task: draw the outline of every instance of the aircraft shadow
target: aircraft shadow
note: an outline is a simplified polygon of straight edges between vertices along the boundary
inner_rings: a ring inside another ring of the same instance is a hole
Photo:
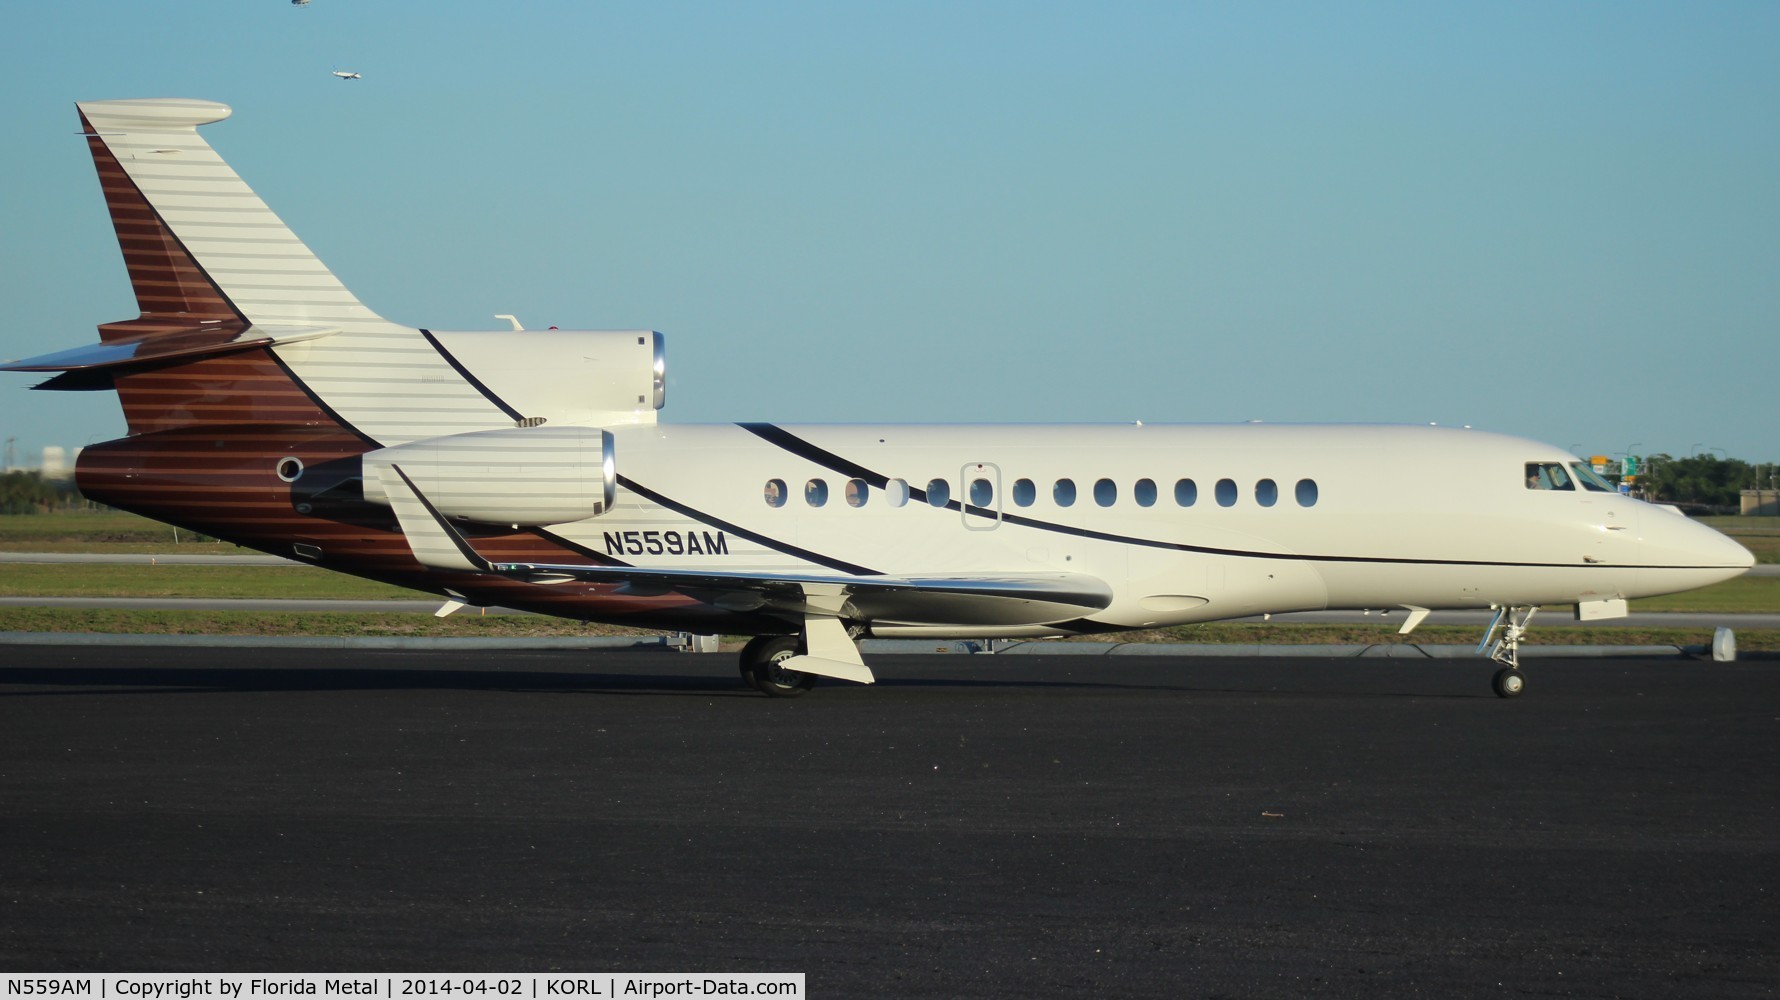
[[[731,675],[660,673],[614,673],[488,669],[280,667],[17,666],[0,668],[0,699],[128,694],[179,694],[323,691],[476,691],[573,695],[764,698]],[[1353,686],[1326,675],[1308,675],[1252,685],[1232,684],[1229,677],[1186,677],[1165,684],[1121,680],[1000,677],[880,677],[876,690],[1127,692],[1217,695],[1273,695],[1297,697],[1337,697],[1472,698],[1478,694],[1429,677],[1407,684]],[[871,688],[834,682],[820,684],[812,697],[842,697],[870,693]]]
[[[0,691],[0,698],[71,694],[156,693],[213,693],[218,692],[455,690],[579,694],[671,694],[758,696],[738,679],[665,673],[570,673],[549,671],[346,668],[217,667],[213,668],[95,667],[0,667],[0,686],[38,689]]]

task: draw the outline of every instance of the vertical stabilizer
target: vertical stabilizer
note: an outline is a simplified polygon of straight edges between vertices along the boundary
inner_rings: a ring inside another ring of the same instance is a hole
[[[100,324],[101,345],[0,364],[0,371],[62,371],[36,388],[67,390],[116,389],[133,435],[200,424],[336,425],[367,443],[388,447],[420,439],[515,426],[523,417],[497,396],[429,332],[388,322],[363,306],[201,137],[197,129],[231,115],[226,104],[192,99],[137,99],[78,103],[84,129],[140,310],[136,319]]]
[[[265,360],[334,419],[368,439],[386,444],[513,425],[513,420],[422,331],[388,322],[362,304],[197,132],[199,127],[230,117],[230,107],[213,101],[165,98],[79,102],[79,110],[142,314],[134,320],[100,326],[107,344],[132,345],[138,357],[253,340],[270,344]],[[220,364],[201,363],[174,378],[114,372],[133,430],[191,419],[197,401],[234,382]],[[100,388],[111,375],[52,380],[45,388]],[[157,411],[149,414],[138,404],[153,400]]]
[[[357,300],[198,134],[196,127],[228,118],[232,109],[220,103],[185,98],[79,102],[81,116],[144,320],[167,321],[179,316],[193,322],[241,320],[261,326],[332,326],[344,328],[379,318]]]

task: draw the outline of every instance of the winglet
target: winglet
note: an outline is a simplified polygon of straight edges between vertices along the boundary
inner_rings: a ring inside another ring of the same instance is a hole
[[[488,572],[490,566],[419,491],[398,465],[378,467],[378,476],[406,539],[415,557],[422,565],[442,570]]]

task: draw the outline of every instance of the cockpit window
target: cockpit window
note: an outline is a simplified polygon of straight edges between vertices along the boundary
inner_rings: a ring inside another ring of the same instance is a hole
[[[1572,491],[1576,488],[1561,463],[1530,463],[1525,464],[1526,476],[1526,488],[1533,490],[1553,490]]]
[[[1616,489],[1598,474],[1594,470],[1588,463],[1578,461],[1570,463],[1570,467],[1574,471],[1575,477],[1584,490],[1595,492],[1616,493]]]

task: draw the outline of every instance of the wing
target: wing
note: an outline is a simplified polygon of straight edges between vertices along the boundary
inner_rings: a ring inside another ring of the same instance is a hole
[[[813,615],[874,623],[908,625],[1006,626],[1033,625],[1070,620],[1104,609],[1111,601],[1112,591],[1102,580],[1081,574],[1024,574],[856,577],[737,571],[682,570],[517,563],[495,563],[488,566],[490,572],[541,583],[573,581],[622,583],[624,593],[642,595],[680,593],[734,612],[764,611],[798,619]]]
[[[417,559],[426,566],[442,569],[488,572],[541,584],[581,581],[620,584],[626,593],[644,595],[679,593],[730,611],[774,613],[799,624],[815,617],[868,623],[911,625],[1001,626],[1039,625],[1075,619],[1107,608],[1114,594],[1105,581],[1089,575],[1071,573],[860,576],[696,569],[689,570],[523,563],[492,563],[482,558],[417,489],[397,465],[378,470],[391,506]]]

